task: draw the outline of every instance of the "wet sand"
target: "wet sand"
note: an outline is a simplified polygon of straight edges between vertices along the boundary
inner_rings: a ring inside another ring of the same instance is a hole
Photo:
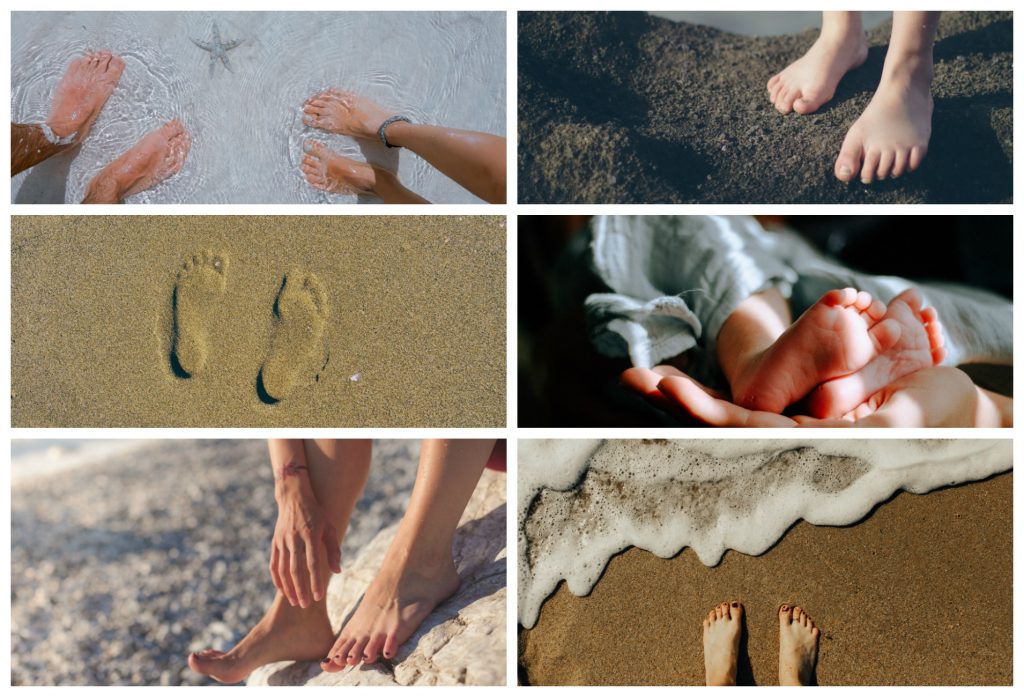
[[[746,37],[695,24],[678,23],[638,12],[522,12],[518,13],[519,202],[530,203],[1006,203],[1012,200],[1012,12],[954,12],[942,14],[935,51],[933,132],[928,154],[918,172],[868,186],[842,183],[831,174],[845,134],[867,105],[878,83],[891,29],[889,20],[868,32],[869,55],[864,65],[845,76],[832,101],[813,115],[780,115],[768,101],[766,81],[806,51],[818,36],[815,28],[787,36]]]
[[[704,684],[700,621],[709,609],[723,600],[738,598],[747,606],[746,636],[741,648],[740,680],[749,684],[777,684],[778,629],[776,611],[783,602],[804,606],[823,631],[817,675],[821,685],[1012,684],[1012,497],[1012,473],[979,482],[921,495],[899,494],[857,525],[835,528],[796,524],[777,545],[759,558],[729,552],[718,567],[704,567],[688,549],[668,561],[635,547],[613,559],[589,597],[576,598],[562,585],[545,604],[536,627],[519,631],[519,681],[530,684]]]
[[[213,426],[315,426],[494,427],[505,424],[506,343],[505,226],[504,217],[376,216],[32,217],[12,218],[12,424],[17,427]],[[256,382],[271,347],[275,302],[286,274],[297,273],[316,276],[330,304],[324,336],[326,366],[278,403],[266,404]],[[207,368],[189,379],[176,376],[171,359],[174,326],[172,304],[177,275],[187,257],[205,252],[226,258],[225,293],[205,307],[202,325],[208,327]]]

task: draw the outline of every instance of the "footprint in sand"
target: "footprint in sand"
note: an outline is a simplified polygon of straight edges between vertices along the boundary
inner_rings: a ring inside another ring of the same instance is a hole
[[[225,255],[204,251],[187,259],[178,274],[173,296],[173,345],[170,357],[172,370],[179,378],[190,378],[201,372],[206,365],[208,352],[209,314],[211,306],[224,294],[228,261]]]
[[[311,273],[290,272],[285,277],[274,305],[274,323],[268,356],[259,373],[257,387],[260,398],[266,403],[275,403],[287,397],[295,387],[315,381],[329,358],[323,340],[329,308],[327,297],[319,280]]]

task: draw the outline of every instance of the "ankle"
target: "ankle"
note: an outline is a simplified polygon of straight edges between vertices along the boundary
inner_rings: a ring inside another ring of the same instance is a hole
[[[426,544],[421,541],[413,542],[404,540],[400,534],[395,539],[388,551],[384,565],[403,575],[411,572],[427,578],[436,578],[445,575],[455,568],[455,564],[451,550],[451,545]]]
[[[832,42],[847,42],[853,40],[865,41],[861,17],[859,12],[824,12],[820,38]]]
[[[915,87],[930,89],[934,73],[932,54],[930,49],[926,51],[891,51],[887,54],[880,84],[880,88],[884,86],[897,86],[902,88]]]
[[[87,204],[116,204],[121,202],[123,195],[123,189],[114,178],[102,172],[93,179],[89,185],[82,203]]]

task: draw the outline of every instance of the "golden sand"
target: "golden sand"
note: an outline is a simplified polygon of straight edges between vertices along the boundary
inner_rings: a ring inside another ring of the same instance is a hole
[[[12,218],[12,424],[17,427],[245,426],[348,427],[496,427],[505,425],[506,343],[506,234],[504,217],[382,216],[33,216]],[[260,372],[284,334],[275,334],[275,303],[286,278],[311,279],[322,289],[326,307],[322,338],[310,328],[309,346],[293,331],[298,381],[281,401],[269,404],[257,385]],[[176,374],[171,360],[175,338],[174,295],[182,265],[194,255],[223,265],[223,293],[191,294],[195,315],[182,323],[206,335],[202,369],[187,379]]]
[[[803,606],[822,630],[817,675],[821,685],[1013,684],[1013,643],[1012,474],[1004,474],[989,480],[917,496],[901,493],[859,524],[847,527],[818,527],[800,522],[773,548],[758,558],[729,551],[719,566],[708,569],[688,549],[668,561],[635,547],[614,558],[588,597],[571,596],[563,583],[545,605],[533,630],[520,630],[520,681],[532,684],[704,684],[701,620],[716,603],[739,598],[746,607],[746,640],[741,644],[740,683],[778,684],[778,606],[786,602]]]

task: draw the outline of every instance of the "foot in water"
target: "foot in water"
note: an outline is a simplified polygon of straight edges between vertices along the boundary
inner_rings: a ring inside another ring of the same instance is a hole
[[[326,362],[326,350],[324,344],[324,336],[329,309],[328,297],[316,276],[310,273],[290,272],[285,278],[274,305],[274,324],[270,350],[258,376],[259,385],[266,401],[279,401],[289,395],[297,385],[312,383]]]
[[[193,377],[205,368],[209,351],[208,341],[211,330],[209,313],[213,305],[224,294],[228,264],[226,256],[205,251],[186,260],[178,274],[173,297],[173,333],[172,368],[179,377]]]
[[[703,622],[703,646],[707,686],[731,686],[736,684],[736,679],[740,638],[742,630],[742,620],[744,609],[740,601],[723,602],[711,610]]]
[[[779,666],[779,684],[783,686],[805,686],[813,684],[820,632],[811,618],[799,607],[784,605],[779,609],[780,639]]]
[[[276,661],[318,661],[326,655],[335,638],[327,615],[325,600],[315,603],[310,608],[292,607],[279,592],[270,609],[249,633],[234,647],[226,652],[209,649],[189,654],[188,665],[195,671],[223,683],[231,684],[241,682],[256,668]]]
[[[807,400],[808,413],[817,418],[838,418],[852,411],[885,386],[913,372],[939,364],[945,357],[944,342],[941,324],[934,308],[922,308],[922,297],[916,289],[908,289],[891,301],[883,319],[891,320],[900,326],[899,338],[892,346],[855,373],[824,382],[812,391]]]
[[[732,396],[735,403],[748,409],[778,413],[805,396],[821,383],[858,371],[889,349],[899,340],[901,327],[894,319],[883,319],[886,307],[867,293],[847,288],[827,292],[789,327],[772,345],[750,362],[734,380]]]
[[[58,84],[49,115],[46,120],[47,125],[55,135],[63,139],[73,137],[75,143],[81,142],[84,138],[117,84],[125,66],[123,58],[106,51],[101,51],[88,54],[73,61]]]
[[[897,62],[890,69],[889,58],[879,86],[865,110],[848,131],[835,164],[835,176],[842,181],[848,182],[859,176],[862,183],[869,184],[876,180],[899,177],[918,168],[927,152],[930,138],[933,102],[930,90],[933,72],[931,54],[927,56],[913,56]]]
[[[779,112],[785,114],[795,111],[800,114],[808,114],[815,111],[832,98],[841,79],[848,71],[863,64],[867,56],[868,50],[859,14],[855,12],[826,12],[819,37],[807,53],[770,79],[767,84],[770,100]]]
[[[383,171],[368,164],[344,157],[332,151],[317,141],[307,141],[305,149],[306,153],[301,164],[301,170],[308,183],[318,190],[334,193],[365,195],[374,194],[379,174]]]
[[[304,122],[310,126],[333,133],[368,139],[378,139],[378,130],[382,123],[394,114],[381,107],[371,100],[353,93],[336,88],[331,88],[309,98],[304,105]]]
[[[390,660],[396,656],[398,647],[408,640],[434,608],[458,590],[460,582],[453,559],[419,560],[415,553],[399,554],[393,544],[379,572],[365,592],[356,611],[343,627],[337,639],[320,666],[327,672],[337,672],[347,666],[362,663],[374,663],[380,657]]]
[[[90,182],[83,203],[117,203],[134,194],[152,187],[172,176],[180,170],[187,156],[192,139],[178,120],[171,120],[159,128],[145,135],[139,142],[107,166]]]

